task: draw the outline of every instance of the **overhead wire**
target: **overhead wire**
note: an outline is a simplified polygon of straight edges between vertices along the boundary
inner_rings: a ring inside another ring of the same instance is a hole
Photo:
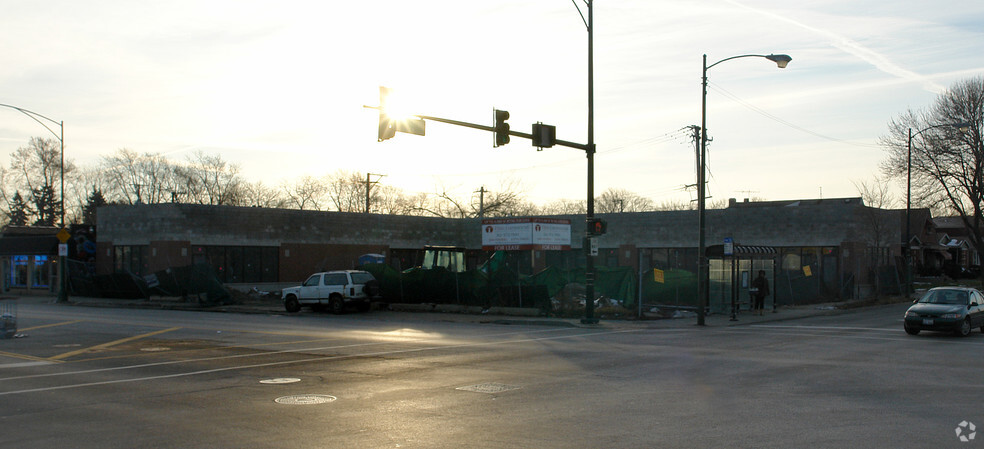
[[[857,142],[846,140],[825,135],[802,127],[772,114],[743,100],[737,96],[719,86],[712,83],[707,83],[713,90],[721,94],[752,111],[795,130],[826,140],[844,144],[872,148],[880,148],[880,145],[876,144]]]

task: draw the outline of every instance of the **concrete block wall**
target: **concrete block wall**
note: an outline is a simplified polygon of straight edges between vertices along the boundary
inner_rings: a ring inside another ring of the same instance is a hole
[[[98,228],[101,242],[110,242],[114,245],[147,245],[149,240],[168,241],[188,241],[194,244],[240,246],[279,246],[283,243],[303,243],[362,244],[384,242],[393,248],[419,248],[425,245],[454,245],[472,247],[481,247],[480,220],[456,220],[431,217],[415,217],[352,213],[180,204],[158,204],[154,205],[106,206],[98,210]]]
[[[235,246],[266,246],[279,248],[280,274],[282,280],[297,280],[314,270],[348,268],[360,254],[403,249],[418,250],[427,245],[461,246],[471,250],[481,250],[481,220],[314,211],[178,204],[104,206],[98,210],[98,272],[112,272],[112,247],[118,245],[150,245],[158,250],[156,258],[181,261],[184,256],[180,248],[195,245]],[[706,246],[721,244],[726,236],[738,244],[783,247],[839,247],[844,242],[866,242],[872,214],[890,225],[882,233],[901,237],[904,211],[866,208],[859,198],[839,199],[744,203],[732,203],[728,208],[706,210]],[[639,248],[694,248],[698,247],[697,210],[607,214],[596,215],[608,221],[608,233],[598,239],[602,249],[617,249],[620,265],[635,266]],[[564,215],[572,224],[571,249],[580,251],[585,230],[584,215]]]

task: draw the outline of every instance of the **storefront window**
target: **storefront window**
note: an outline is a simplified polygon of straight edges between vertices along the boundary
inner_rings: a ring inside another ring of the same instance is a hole
[[[116,246],[114,249],[114,267],[116,272],[129,272],[135,275],[140,276],[145,275],[148,268],[147,255],[148,257],[148,246],[144,245],[129,245],[125,246]]]
[[[195,263],[206,263],[211,266],[219,281],[226,283],[263,282],[276,282],[279,278],[279,249],[275,247],[208,246],[207,246],[194,247]]]
[[[48,278],[48,256],[44,255],[36,255],[34,258],[34,267],[32,271],[33,275],[32,278],[32,287],[46,287],[49,285]]]
[[[802,259],[799,248],[794,248],[790,249],[782,249],[782,262],[781,269],[787,271],[799,271],[802,266]]]
[[[27,287],[28,271],[28,264],[29,256],[12,256],[11,271],[10,275],[11,277],[11,287]]]

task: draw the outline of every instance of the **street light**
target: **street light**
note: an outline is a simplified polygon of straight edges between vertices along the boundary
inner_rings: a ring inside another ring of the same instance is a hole
[[[65,225],[64,181],[64,122],[54,120],[43,115],[26,109],[11,105],[5,104],[0,104],[0,107],[4,107],[16,110],[29,117],[41,125],[57,138],[60,144],[60,188],[61,204],[60,227],[64,229]],[[58,302],[67,302],[67,270],[66,257],[59,255],[59,287]],[[57,133],[43,121],[46,121],[59,126],[59,132]]]
[[[933,125],[913,133],[912,128],[908,128],[907,157],[907,184],[905,238],[904,252],[903,256],[906,269],[905,290],[904,295],[909,296],[912,291],[912,271],[910,221],[911,209],[911,167],[912,145],[913,138],[926,131],[937,128],[946,127],[958,128],[960,132],[965,132],[969,130],[970,124],[966,122]]]
[[[779,68],[785,68],[791,60],[790,56],[783,54],[778,54],[761,55],[753,54],[733,56],[718,61],[710,65],[707,64],[707,55],[703,54],[702,86],[702,110],[701,131],[698,176],[697,182],[698,186],[698,213],[699,245],[697,258],[698,268],[697,274],[698,286],[697,294],[698,298],[698,325],[705,325],[705,308],[707,304],[707,280],[708,270],[705,255],[706,248],[705,233],[705,198],[706,144],[707,140],[706,121],[707,75],[707,70],[723,62],[734,59],[750,57],[760,57],[775,62]]]

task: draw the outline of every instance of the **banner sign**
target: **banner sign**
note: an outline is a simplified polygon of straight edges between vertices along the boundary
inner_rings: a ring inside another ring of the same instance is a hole
[[[570,250],[571,240],[571,229],[570,220],[564,219],[536,218],[498,218],[498,219],[482,219],[482,249],[490,251],[505,250]]]

